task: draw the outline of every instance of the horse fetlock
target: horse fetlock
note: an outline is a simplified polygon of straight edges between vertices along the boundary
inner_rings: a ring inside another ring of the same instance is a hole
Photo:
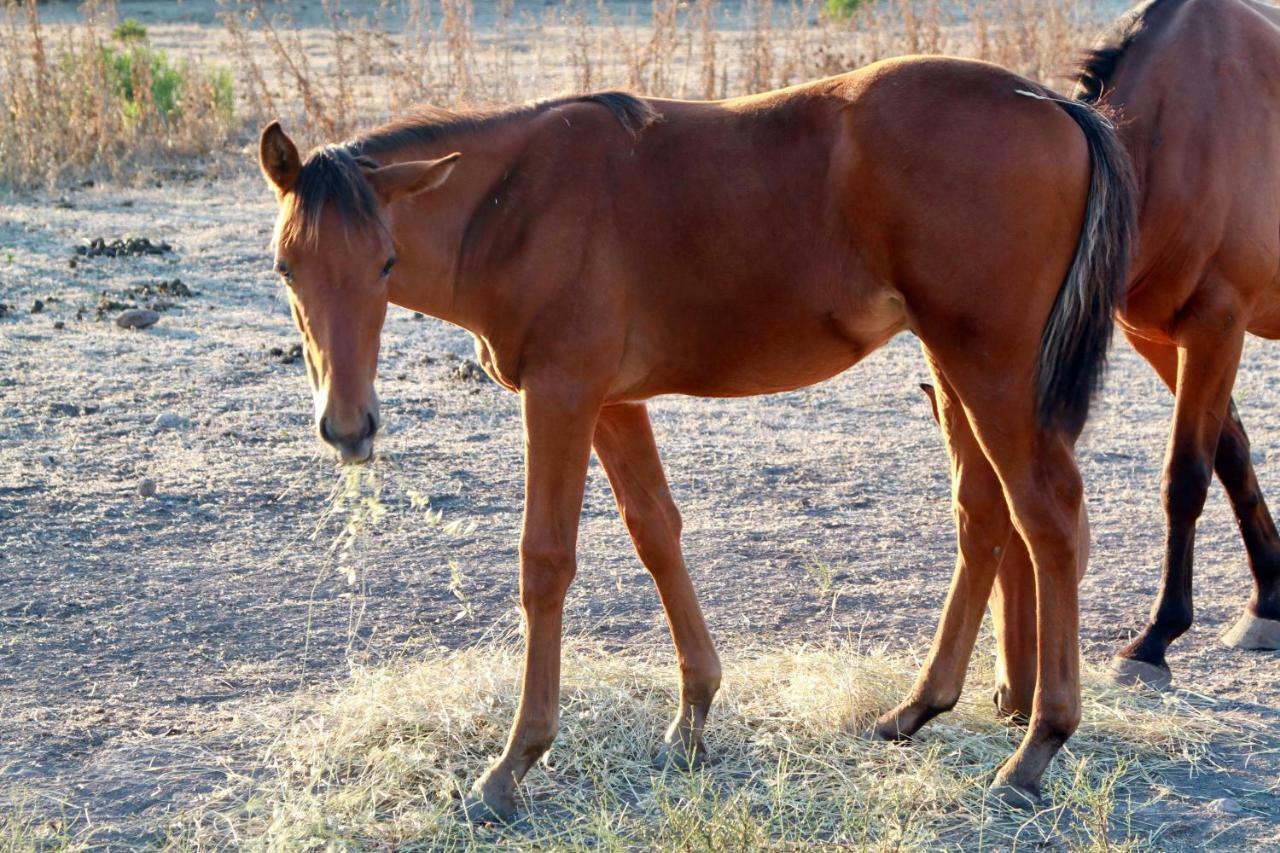
[[[1025,725],[1030,719],[1032,707],[1032,695],[1027,691],[1015,691],[1010,684],[1002,682],[997,684],[994,692],[993,699],[999,717],[1020,725]]]
[[[879,718],[872,731],[872,736],[878,739],[890,741],[899,741],[909,739],[930,720],[954,707],[958,700],[958,695],[953,698],[932,700],[910,699]]]

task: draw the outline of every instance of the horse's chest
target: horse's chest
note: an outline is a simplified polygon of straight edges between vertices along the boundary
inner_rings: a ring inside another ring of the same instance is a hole
[[[504,372],[503,366],[490,343],[477,334],[474,338],[477,360],[484,371],[495,383],[512,391],[519,391],[510,365]]]

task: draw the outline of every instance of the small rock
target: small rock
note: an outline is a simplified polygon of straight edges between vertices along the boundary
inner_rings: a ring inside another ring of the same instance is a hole
[[[78,417],[81,413],[81,407],[75,404],[61,403],[49,403],[48,410],[51,415],[63,417]]]
[[[139,481],[137,488],[137,493],[140,497],[147,498],[154,497],[157,492],[156,482],[150,478],[144,478]]]
[[[76,269],[78,266],[78,262],[75,257],[71,257],[68,261],[69,268]]]
[[[37,298],[33,303],[29,313],[36,314],[43,312],[45,306],[45,302]]]
[[[123,311],[115,319],[116,325],[122,328],[141,329],[154,325],[160,318],[159,313],[152,310],[135,308]]]
[[[56,330],[61,330],[65,328],[65,322],[60,320],[53,323],[53,328]]]
[[[1238,801],[1232,798],[1219,798],[1208,803],[1208,810],[1214,813],[1228,815],[1240,814],[1243,810]]]
[[[0,317],[3,317],[9,313],[13,310],[12,306],[5,303],[0,302]]]
[[[425,320],[425,315],[420,312],[413,312],[413,320]]]
[[[153,426],[162,430],[177,430],[184,429],[190,426],[190,421],[186,418],[171,412],[165,412],[157,416],[153,422]]]
[[[458,381],[468,381],[479,382],[485,380],[487,376],[479,365],[470,360],[464,360],[452,371],[452,377]]]

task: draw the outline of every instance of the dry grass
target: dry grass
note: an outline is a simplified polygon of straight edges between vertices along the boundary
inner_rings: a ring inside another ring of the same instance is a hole
[[[985,690],[977,686],[953,713],[933,723],[919,742],[901,747],[862,739],[872,719],[906,691],[914,662],[843,647],[733,650],[708,741],[716,760],[708,770],[686,774],[651,770],[648,756],[674,705],[674,669],[667,651],[617,653],[581,640],[566,649],[561,733],[546,762],[526,779],[526,816],[506,828],[468,824],[460,815],[456,798],[501,748],[516,700],[520,660],[515,642],[499,642],[454,653],[436,651],[412,662],[358,672],[332,692],[240,719],[242,742],[257,744],[252,775],[234,776],[229,786],[173,828],[169,843],[175,849],[453,849],[484,845],[531,849],[762,849],[828,843],[880,850],[1036,846],[1048,840],[1073,849],[1137,849],[1157,842],[1159,829],[1132,817],[1129,796],[1157,797],[1163,783],[1191,774],[1228,729],[1201,706],[1184,698],[1117,691],[1096,674],[1088,679],[1084,723],[1046,778],[1055,807],[1033,816],[996,808],[985,801],[983,789],[1021,733],[994,721]],[[991,678],[988,655],[981,655],[971,683],[984,686]]]
[[[881,58],[910,53],[946,53],[988,59],[1061,88],[1068,88],[1075,57],[1093,38],[1104,20],[1089,0],[881,0],[861,3],[849,14],[833,14],[822,0],[746,0],[742,2],[655,0],[647,17],[621,20],[602,2],[571,0],[530,13],[509,0],[498,0],[495,17],[477,26],[472,0],[385,0],[364,16],[345,11],[344,4],[323,0],[325,27],[299,27],[286,6],[255,0],[223,0],[223,30],[210,34],[226,43],[227,68],[165,55],[140,43],[122,44],[111,33],[118,16],[111,0],[84,3],[82,24],[52,27],[41,22],[35,0],[7,0],[0,36],[0,183],[28,187],[93,173],[127,180],[158,160],[188,160],[244,141],[263,121],[280,116],[308,143],[338,139],[422,101],[446,107],[471,107],[521,101],[560,92],[621,88],[657,96],[717,98],[770,89],[856,68]],[[165,75],[175,100],[154,97],[156,75]]]
[[[168,56],[149,46],[144,33],[136,28],[117,28],[112,3],[83,3],[84,24],[52,30],[41,22],[36,2],[8,0],[0,20],[0,182],[18,187],[56,183],[59,179],[91,172],[117,178],[131,178],[126,172],[141,163],[205,154],[225,144],[235,119],[230,72]]]
[[[648,20],[619,20],[609,7],[586,0],[569,0],[537,14],[517,13],[510,0],[499,3],[492,30],[476,30],[470,0],[404,0],[388,3],[367,18],[342,14],[326,2],[328,26],[320,53],[333,61],[321,64],[307,58],[306,33],[293,25],[287,14],[270,10],[259,0],[234,0],[225,18],[243,86],[253,94],[247,101],[262,107],[256,118],[286,116],[316,140],[341,138],[362,125],[422,101],[453,108],[523,101],[557,92],[620,88],[661,97],[719,98],[776,88],[849,70],[886,57],[914,53],[948,53],[993,61],[1064,88],[1070,85],[1076,57],[1093,39],[1104,20],[1091,3],[1080,0],[966,0],[945,5],[938,0],[883,0],[861,4],[849,15],[832,14],[819,0],[748,0],[738,5],[709,0],[653,0]]]

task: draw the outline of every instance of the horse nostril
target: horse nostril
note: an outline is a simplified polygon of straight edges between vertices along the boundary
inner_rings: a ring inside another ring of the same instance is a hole
[[[378,420],[372,412],[366,413],[366,433],[365,437],[371,439],[375,436],[378,430],[379,426]]]
[[[327,443],[331,445],[335,444],[335,440],[329,428],[329,422],[327,417],[322,417],[319,423],[319,432],[322,439]]]

